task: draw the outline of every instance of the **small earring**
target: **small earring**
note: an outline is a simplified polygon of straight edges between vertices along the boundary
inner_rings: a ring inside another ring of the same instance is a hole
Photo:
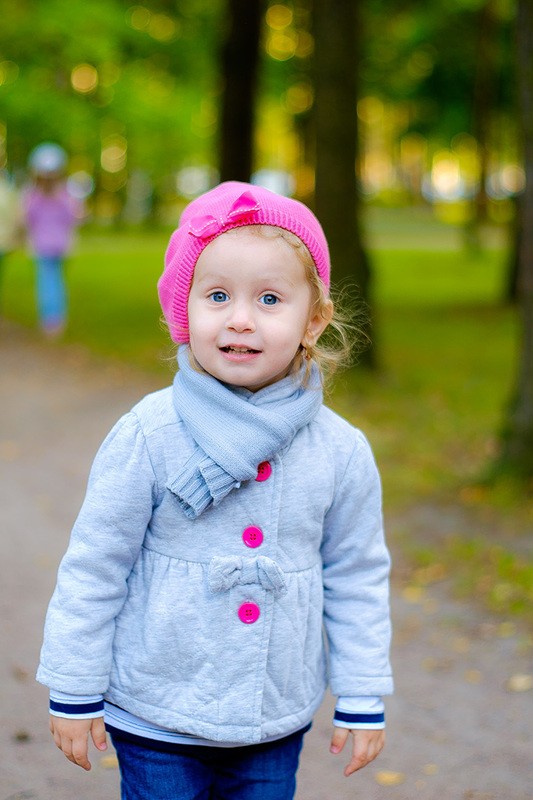
[[[312,357],[310,352],[306,346],[304,345],[302,345],[302,347],[304,358],[306,361],[310,361]]]

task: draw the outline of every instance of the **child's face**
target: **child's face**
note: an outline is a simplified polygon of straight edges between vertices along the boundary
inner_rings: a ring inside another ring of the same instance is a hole
[[[201,367],[220,381],[254,391],[269,385],[287,375],[300,345],[314,343],[326,325],[322,319],[311,319],[311,288],[305,276],[305,269],[294,248],[280,237],[266,238],[244,227],[222,234],[206,247],[197,262],[188,302],[188,312],[191,350]]]

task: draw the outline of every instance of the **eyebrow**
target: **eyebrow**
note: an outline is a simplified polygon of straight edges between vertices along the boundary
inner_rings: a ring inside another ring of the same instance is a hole
[[[276,282],[281,281],[291,288],[295,288],[295,283],[284,275],[272,273],[274,274],[261,275],[257,277],[257,282],[268,288],[269,284],[275,287]],[[222,285],[226,279],[224,273],[210,272],[201,276],[196,282],[201,285],[208,284],[218,284]]]

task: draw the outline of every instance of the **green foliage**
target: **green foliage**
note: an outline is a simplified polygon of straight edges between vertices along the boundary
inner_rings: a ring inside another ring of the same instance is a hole
[[[22,0],[16,3],[0,0],[0,124],[6,125],[9,167],[16,170],[24,166],[29,150],[42,139],[55,139],[72,153],[86,158],[88,166],[98,170],[102,136],[111,131],[125,137],[128,142],[128,169],[145,169],[159,182],[183,163],[199,161],[213,166],[219,92],[218,55],[224,30],[224,0],[190,0],[186,3],[167,0],[147,0],[138,6],[122,0],[46,0]],[[360,74],[361,96],[371,95],[403,105],[404,131],[415,130],[445,141],[470,128],[473,81],[479,57],[479,19],[485,0],[459,0],[431,3],[412,0],[396,3],[371,0],[364,4],[365,47]],[[312,62],[311,14],[309,0],[287,0],[289,24],[283,30],[265,27],[260,106],[272,104],[280,114],[304,124],[310,107],[302,95],[311,94]],[[494,109],[508,113],[513,104],[513,39],[514,0],[494,0],[491,4],[495,27],[490,49],[498,78],[490,101]],[[97,71],[98,84],[85,92],[76,91],[71,83],[72,69],[86,63]],[[273,35],[284,40],[287,52],[268,46]],[[284,7],[273,0],[268,5]]]
[[[491,102],[494,108],[510,110],[514,100],[513,92],[514,56],[512,28],[515,13],[514,0],[489,3],[485,0],[440,0],[430,3],[413,0],[395,4],[374,0],[366,4],[365,15],[367,52],[362,67],[362,90],[391,100],[411,102],[409,128],[426,134],[439,135],[446,140],[470,128],[471,122],[474,78],[480,57],[481,36],[485,33],[481,20],[487,7],[493,20],[488,44],[498,77]]]
[[[198,152],[208,162],[214,132],[212,104],[216,91],[216,69],[221,1],[193,0],[184,5],[150,0],[142,6],[129,5],[121,0],[97,0],[88,4],[78,0],[23,1],[15,4],[0,0],[0,62],[10,65],[4,81],[0,80],[0,121],[6,125],[10,168],[24,167],[29,150],[41,140],[51,139],[63,144],[70,153],[86,158],[93,169],[99,167],[101,139],[112,132],[124,136],[131,150],[131,167],[148,169],[157,180]],[[73,70],[81,64],[95,70],[96,84],[77,91],[72,80]]]

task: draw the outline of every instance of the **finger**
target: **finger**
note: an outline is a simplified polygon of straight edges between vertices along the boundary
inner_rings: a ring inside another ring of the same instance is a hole
[[[88,743],[87,738],[83,739],[75,740],[72,745],[72,757],[70,760],[88,772],[91,768],[91,764],[88,758]]]
[[[344,773],[347,777],[375,760],[383,748],[384,744],[384,733],[380,731],[378,736],[373,735],[369,737],[366,731],[353,731],[353,740],[352,759],[345,769]]]
[[[56,719],[53,715],[49,715],[49,729],[53,737],[54,742],[59,749],[62,749],[62,737],[59,726],[56,723]]]
[[[101,751],[105,751],[107,748],[107,742],[106,731],[103,717],[95,719],[91,728],[91,734],[93,742],[96,748]]]
[[[364,767],[369,762],[368,755],[368,751],[365,744],[358,744],[357,739],[355,739],[353,749],[351,761],[346,767],[343,774],[347,777]]]
[[[335,727],[332,737],[330,747],[330,752],[337,754],[342,751],[347,740],[349,735],[349,730],[343,728]]]
[[[72,753],[72,740],[59,736],[59,743],[58,747],[63,753],[67,759],[73,763],[75,763]]]
[[[49,725],[49,729],[52,736],[54,740],[55,745],[61,750],[61,737],[54,724],[54,718],[50,716]]]
[[[82,738],[74,740],[66,736],[62,736],[58,745],[67,759],[72,763],[81,767],[87,771],[91,769],[91,765],[87,757],[87,739]]]

